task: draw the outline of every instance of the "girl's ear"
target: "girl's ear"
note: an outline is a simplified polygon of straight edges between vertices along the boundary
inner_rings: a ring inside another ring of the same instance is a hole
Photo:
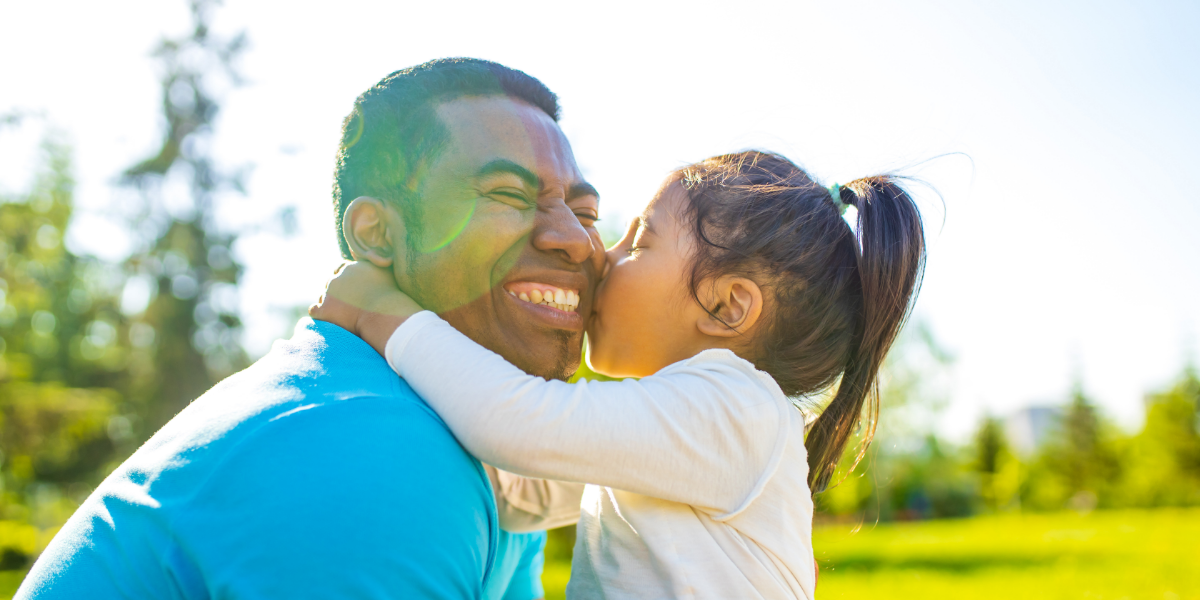
[[[391,267],[396,258],[396,250],[392,241],[399,238],[393,236],[392,229],[401,225],[393,217],[393,211],[379,200],[368,196],[360,196],[352,201],[347,208],[343,218],[343,233],[355,261],[367,261],[382,269]]]
[[[703,334],[716,337],[734,337],[746,334],[758,321],[763,309],[763,296],[760,287],[753,281],[745,277],[726,275],[717,279],[710,288],[713,292],[710,298],[712,303],[709,307],[710,314],[703,315],[697,322],[698,329]]]

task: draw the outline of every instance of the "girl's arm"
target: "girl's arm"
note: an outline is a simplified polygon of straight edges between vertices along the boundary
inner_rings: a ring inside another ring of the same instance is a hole
[[[469,453],[499,468],[533,478],[592,483],[695,506],[726,519],[741,510],[755,497],[779,461],[789,430],[792,407],[777,386],[729,351],[710,350],[639,381],[564,383],[529,375],[476,343],[427,310],[410,317],[388,339],[385,355],[389,363],[442,418]]]
[[[579,520],[584,484],[529,478],[500,470],[488,464],[483,464],[493,487],[501,529],[515,533],[524,533],[552,529],[574,524]]]

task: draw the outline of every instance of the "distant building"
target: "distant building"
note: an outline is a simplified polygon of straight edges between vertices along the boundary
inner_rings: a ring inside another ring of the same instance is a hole
[[[1010,446],[1017,455],[1028,456],[1037,450],[1045,441],[1049,439],[1060,426],[1064,415],[1063,409],[1059,407],[1043,406],[1034,406],[1022,409],[1008,417],[1005,421],[1005,435]]]

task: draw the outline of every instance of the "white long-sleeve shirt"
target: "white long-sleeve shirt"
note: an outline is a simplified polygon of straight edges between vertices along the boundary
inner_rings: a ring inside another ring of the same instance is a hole
[[[811,539],[812,503],[807,481],[807,458],[803,442],[804,418],[771,378],[728,350],[708,350],[637,381],[565,383],[528,375],[427,311],[410,317],[390,338],[385,351],[388,362],[443,419],[468,452],[498,468],[528,477],[586,483],[567,597],[583,598],[813,598],[815,577]]]

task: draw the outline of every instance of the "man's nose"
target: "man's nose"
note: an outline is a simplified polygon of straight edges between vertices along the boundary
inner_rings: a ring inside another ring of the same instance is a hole
[[[603,248],[594,248],[591,238],[574,213],[564,204],[557,204],[539,208],[532,237],[533,246],[541,251],[558,254],[573,264],[581,264],[591,258],[594,252],[603,252]]]

